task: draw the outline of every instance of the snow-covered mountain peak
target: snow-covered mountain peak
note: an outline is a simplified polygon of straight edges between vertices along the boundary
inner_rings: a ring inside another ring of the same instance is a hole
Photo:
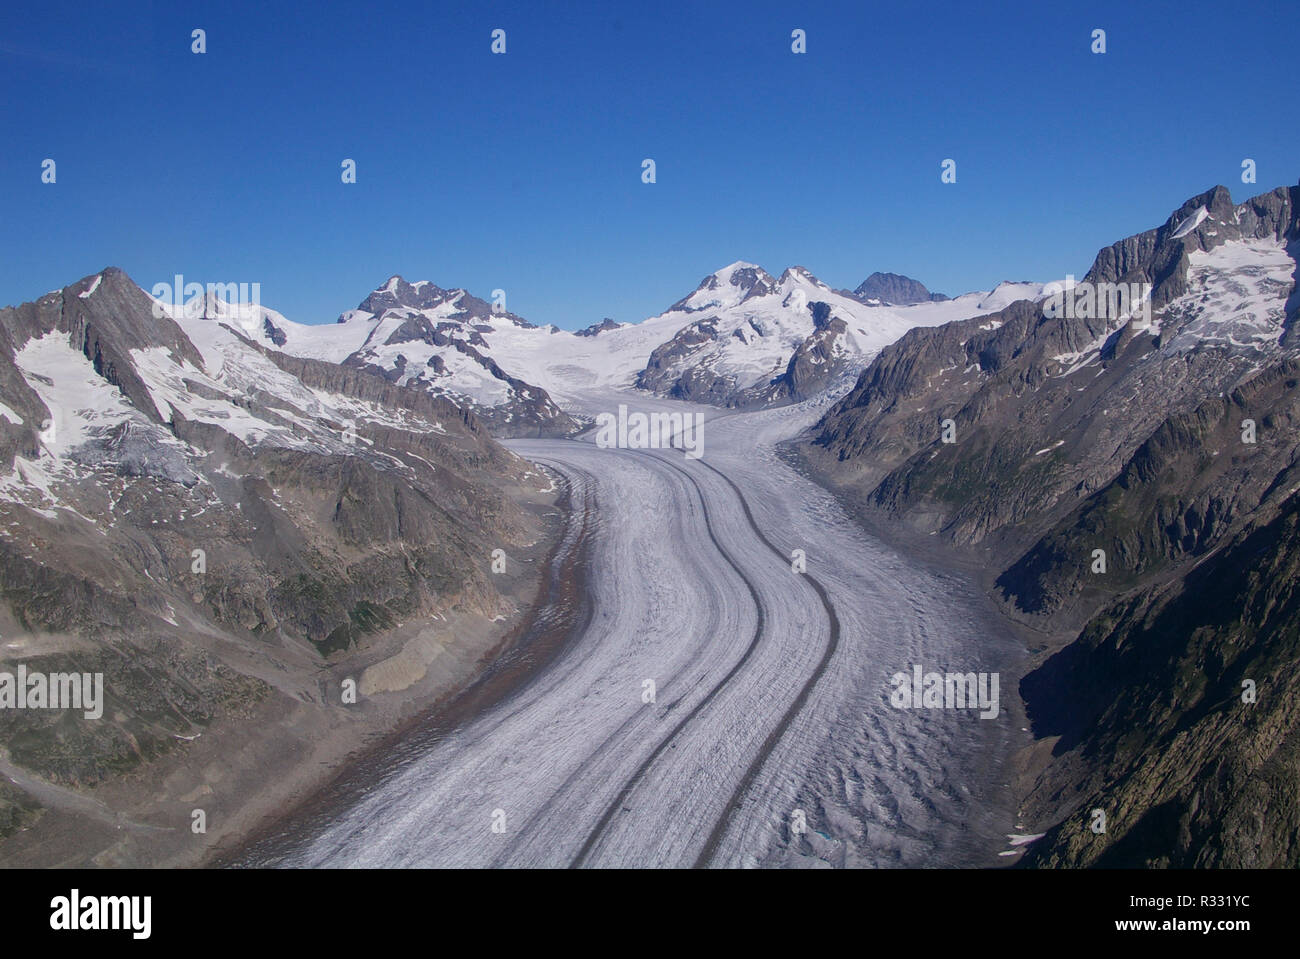
[[[368,297],[359,304],[358,310],[378,317],[387,311],[404,307],[415,310],[433,309],[447,300],[453,291],[447,291],[428,281],[422,281],[412,284],[400,275],[394,274],[382,285],[371,292]]]
[[[1043,295],[1044,284],[1031,281],[1015,281],[1005,280],[1000,282],[987,294],[981,296],[981,305],[991,309],[1000,309],[1018,300],[1037,299]]]
[[[775,292],[779,292],[788,301],[796,290],[803,290],[805,294],[811,297],[819,297],[824,294],[833,294],[832,289],[804,267],[795,265],[787,268],[781,275],[775,286]]]
[[[636,379],[636,386],[675,397],[725,405],[767,404],[807,397],[861,368],[877,351],[913,326],[935,325],[1000,308],[1005,302],[1041,295],[1041,284],[1004,284],[991,294],[970,294],[955,301],[925,297],[911,306],[889,306],[876,299],[867,303],[851,294],[834,290],[802,266],[790,266],[775,280],[760,267],[740,261],[709,275],[696,291],[647,324],[676,323],[674,334],[654,348]]]
[[[746,261],[740,260],[731,263],[716,271],[711,276],[723,281],[738,285],[747,278],[757,276],[769,276],[760,265]]]
[[[670,311],[681,311],[690,312],[729,308],[754,295],[764,295],[776,288],[775,280],[760,266],[744,261],[736,261],[706,276],[692,293],[670,307]]]
[[[784,287],[788,284],[800,281],[829,289],[814,275],[806,267],[795,265],[784,270],[778,282],[779,286]]]

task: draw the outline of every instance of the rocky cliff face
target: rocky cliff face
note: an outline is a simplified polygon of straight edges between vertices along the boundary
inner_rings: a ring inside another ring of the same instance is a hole
[[[1139,588],[1096,615],[1076,641],[1029,676],[1023,684],[1037,733],[1054,739],[1054,762],[1035,780],[1024,811],[1034,819],[1059,820],[1026,854],[1026,866],[1296,868],[1300,861],[1300,680],[1294,667],[1300,656],[1300,501],[1294,493],[1277,506],[1276,515],[1251,524],[1181,580]],[[1105,814],[1105,832],[1094,831],[1095,809]]]
[[[133,768],[203,730],[215,717],[241,715],[274,691],[312,702],[339,695],[325,686],[324,665],[346,661],[397,622],[456,613],[491,620],[509,607],[490,577],[490,552],[537,540],[538,520],[518,505],[514,495],[550,484],[495,442],[475,415],[442,397],[396,385],[365,367],[294,356],[263,346],[260,329],[206,316],[173,318],[119,271],[110,269],[24,305],[0,310],[0,630],[5,640],[0,670],[103,672],[106,700],[103,718],[90,722],[67,711],[0,709],[0,733],[8,760],[53,785],[90,785]],[[0,819],[17,822],[31,801],[14,799]]]
[[[1223,187],[1190,199],[1161,226],[1103,249],[1081,284],[974,319],[911,332],[880,352],[853,389],[818,425],[806,452],[833,485],[855,500],[867,517],[938,537],[999,571],[995,589],[1009,615],[1054,633],[1084,630],[1075,644],[1025,682],[1026,699],[1042,714],[1053,697],[1062,703],[1049,727],[1073,724],[1075,739],[1042,782],[1079,789],[1101,770],[1136,782],[1169,765],[1133,715],[1113,711],[1109,732],[1088,723],[1133,692],[1134,674],[1104,672],[1122,662],[1152,664],[1136,643],[1160,649],[1163,673],[1140,679],[1146,692],[1169,691],[1174,671],[1214,655],[1214,671],[1204,682],[1223,686],[1228,632],[1179,631],[1210,611],[1192,591],[1194,570],[1230,569],[1229,553],[1240,560],[1246,530],[1271,524],[1298,488],[1300,355],[1294,341],[1300,188],[1283,188],[1236,205]],[[1107,862],[1187,864],[1213,845],[1224,861],[1244,861],[1201,815],[1199,839],[1163,859],[1138,841],[1109,849]],[[1035,863],[1092,862],[1098,845],[1059,830],[1036,847]],[[1126,822],[1157,820],[1157,790],[1126,794]],[[1241,769],[1214,802],[1241,804],[1251,775]],[[1157,718],[1173,728],[1190,717],[1188,702],[1175,698]],[[1252,587],[1240,582],[1240,594],[1216,590],[1219,602],[1236,609]],[[1134,613],[1156,606],[1188,610],[1183,619]],[[1093,701],[1073,698],[1074,687],[1101,688]],[[1279,712],[1275,730],[1291,736],[1292,716]],[[1261,631],[1258,655],[1282,654]],[[1037,813],[1050,818],[1054,807],[1040,792]],[[1246,743],[1224,725],[1219,742]],[[1125,648],[1107,660],[1106,641]],[[1194,764],[1190,781],[1210,767]]]

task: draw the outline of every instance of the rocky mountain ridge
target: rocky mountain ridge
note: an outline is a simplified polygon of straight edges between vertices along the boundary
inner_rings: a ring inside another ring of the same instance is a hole
[[[1226,669],[1239,654],[1236,629],[1253,631],[1254,655],[1270,663],[1270,695],[1284,695],[1289,681],[1276,670],[1291,631],[1268,605],[1296,585],[1239,579],[1240,592],[1216,590],[1217,609],[1204,602],[1206,569],[1236,576],[1241,568],[1287,570],[1300,456],[1300,356],[1296,343],[1300,187],[1281,188],[1237,204],[1218,186],[1189,200],[1158,227],[1103,248],[1077,288],[1062,289],[1072,308],[1045,297],[1019,302],[986,316],[910,332],[879,353],[848,395],[823,417],[803,451],[820,474],[878,528],[903,526],[919,536],[934,536],[995,572],[994,591],[1008,615],[1066,644],[1025,678],[1023,689],[1040,737],[1066,732],[1036,774],[1026,806],[1049,832],[1026,859],[1038,864],[1297,864],[1293,816],[1249,828],[1249,796],[1262,786],[1251,777],[1271,763],[1269,776],[1294,777],[1294,711],[1236,711]],[[1215,757],[1235,749],[1248,756],[1228,780],[1214,778]],[[1215,722],[1204,721],[1179,688],[1196,700],[1215,690]],[[1108,833],[1092,833],[1080,817],[1096,808],[1109,811]],[[1141,294],[1121,310],[1100,308],[1122,285]],[[1246,856],[1239,839],[1251,828],[1267,852]],[[1259,721],[1269,722],[1278,752],[1253,739]],[[1276,558],[1241,551],[1244,543],[1276,542]],[[1154,770],[1183,769],[1162,793]],[[1152,704],[1141,720],[1125,703]],[[1216,809],[1228,818],[1210,823],[1203,810]],[[1224,625],[1239,608],[1237,627]],[[1195,663],[1205,675],[1188,678]]]

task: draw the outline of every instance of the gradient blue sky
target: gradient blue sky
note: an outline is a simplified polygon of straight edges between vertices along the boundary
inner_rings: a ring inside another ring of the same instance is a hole
[[[799,263],[833,286],[853,288],[873,270],[903,272],[951,295],[1009,279],[1051,279],[1086,270],[1100,246],[1160,223],[1189,196],[1222,182],[1238,201],[1300,178],[1295,61],[1300,9],[1294,2],[868,3],[339,3],[321,0],[296,11],[265,3],[8,3],[0,17],[0,264],[0,303],[19,303],[114,264],[147,288],[178,273],[198,282],[261,282],[262,302],[301,322],[330,322],[394,272],[487,295],[504,287],[509,308],[536,322],[577,328],[610,316],[625,322],[660,312],[720,265],[743,258],[775,272]],[[342,158],[358,161],[358,184],[340,183]],[[1240,183],[1242,158],[1258,161],[1258,184]],[[507,30],[508,53],[490,54],[490,31]],[[790,31],[807,30],[808,54],[790,53]],[[207,54],[190,53],[192,28],[207,29]],[[1107,54],[1089,52],[1092,28],[1107,30]],[[940,183],[940,162],[957,159],[958,183]],[[57,160],[57,184],[39,182],[44,157]],[[642,158],[656,159],[658,183],[641,183]]]

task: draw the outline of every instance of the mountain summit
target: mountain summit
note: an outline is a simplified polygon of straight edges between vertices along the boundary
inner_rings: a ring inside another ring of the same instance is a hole
[[[776,282],[762,267],[743,261],[736,261],[706,276],[692,293],[672,305],[668,311],[692,312],[711,309],[723,309],[734,306],[751,296],[768,294],[775,288]]]
[[[853,291],[853,295],[864,302],[874,300],[886,305],[902,306],[928,302],[939,302],[949,299],[945,294],[932,293],[919,281],[900,274],[875,272]]]

